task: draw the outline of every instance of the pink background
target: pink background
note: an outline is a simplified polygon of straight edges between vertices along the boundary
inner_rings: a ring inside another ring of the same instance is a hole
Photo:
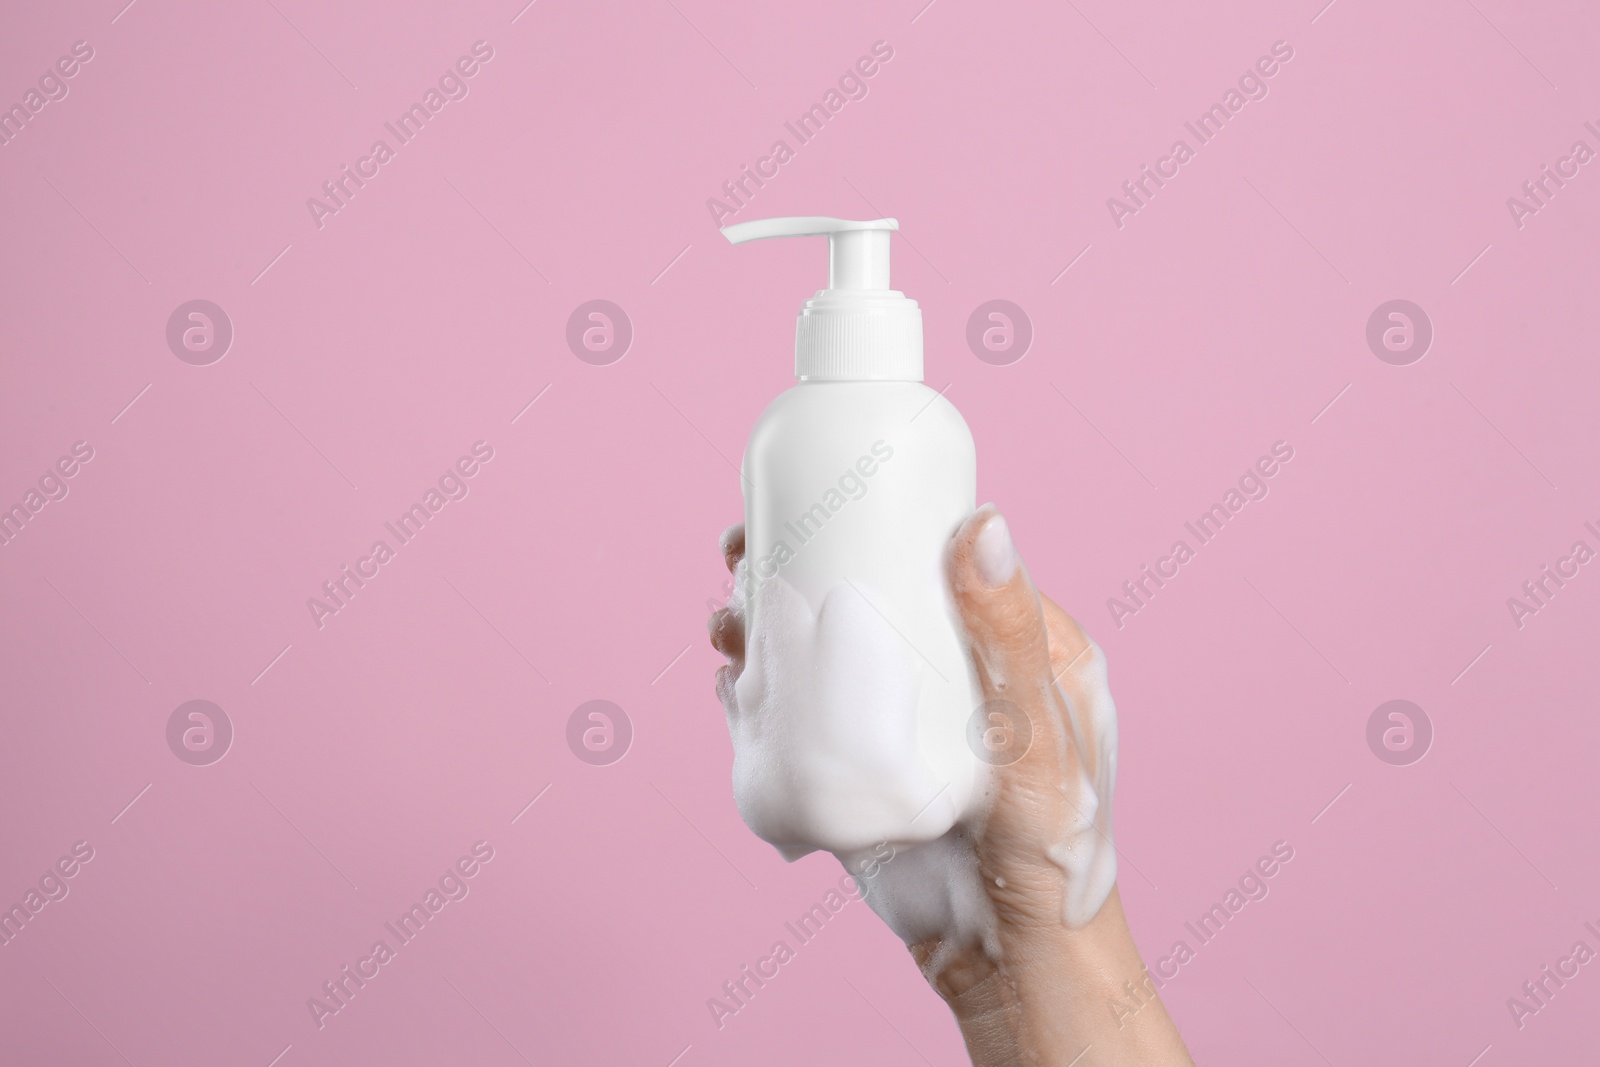
[[[79,439],[95,456],[0,554],[1,903],[16,903],[80,839],[96,854],[0,954],[0,1012],[9,1063],[637,1063],[965,1063],[958,1031],[885,926],[853,903],[719,1031],[705,1005],[838,878],[829,856],[786,865],[738,821],[704,618],[725,581],[715,536],[742,511],[736,466],[749,425],[790,379],[793,310],[824,278],[821,243],[727,247],[704,205],[880,39],[894,58],[734,219],[801,213],[899,217],[894,280],[925,309],[928,379],[962,409],[979,441],[981,494],[1004,509],[1035,577],[1105,645],[1122,718],[1117,830],[1127,911],[1151,965],[1278,840],[1296,857],[1164,990],[1201,1063],[1555,1065],[1593,1048],[1600,964],[1590,964],[1519,1031],[1505,1003],[1600,921],[1594,706],[1600,568],[1588,566],[1519,630],[1505,602],[1600,520],[1594,317],[1600,176],[1590,164],[1519,230],[1505,202],[1600,120],[1600,12],[1579,3],[1332,3],[980,5],[630,3],[311,4],[99,0],[20,6],[0,17],[0,103],[15,103],[79,39],[95,56],[1,153],[5,386],[0,397],[0,505],[9,508]],[[1296,449],[1270,489],[1119,630],[1104,604],[1278,439]],[[471,887],[319,1030],[305,1003],[480,839],[495,849]],[[305,604],[480,439],[495,453],[455,501],[319,631]],[[319,230],[305,204],[480,39],[495,50],[469,87]],[[1280,39],[1295,58],[1136,215],[1114,226],[1106,203]],[[191,767],[167,747],[167,718],[191,698],[221,705],[237,732],[225,760]],[[1396,697],[1420,704],[1436,732],[1425,760],[1391,767],[1367,747],[1368,715]],[[1036,337],[1021,361],[993,367],[967,349],[967,316],[995,297],[1025,308]],[[567,716],[592,698],[621,705],[636,734],[624,760],[592,767],[567,748]],[[563,339],[573,309],[599,297],[624,307],[636,336],[619,363],[582,363]],[[1436,337],[1419,363],[1391,367],[1366,346],[1368,315],[1398,297],[1425,309]],[[196,297],[222,306],[236,334],[220,362],[190,366],[167,347],[168,316]]]

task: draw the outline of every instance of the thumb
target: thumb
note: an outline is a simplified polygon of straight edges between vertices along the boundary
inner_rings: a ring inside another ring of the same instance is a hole
[[[967,519],[953,537],[948,562],[949,578],[956,607],[964,625],[983,694],[985,715],[980,718],[997,728],[984,734],[987,752],[974,746],[982,758],[1031,778],[1035,774],[1052,782],[1059,776],[1058,726],[1047,632],[1041,600],[1017,552],[1006,521],[992,505],[985,505]]]

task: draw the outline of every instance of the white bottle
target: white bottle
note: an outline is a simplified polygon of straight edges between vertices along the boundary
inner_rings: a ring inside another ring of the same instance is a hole
[[[889,288],[890,219],[862,222],[803,216],[730,225],[721,232],[734,244],[771,237],[825,235],[830,239],[830,285],[802,305],[797,322],[795,364],[798,383],[768,406],[752,431],[742,465],[746,510],[746,571],[742,582],[748,654],[730,724],[735,749],[734,792],[746,824],[792,859],[818,848],[851,855],[883,842],[912,844],[936,839],[980,806],[988,768],[967,738],[982,698],[948,590],[945,561],[949,538],[975,507],[976,459],[971,431],[953,405],[923,383],[922,322],[916,302]]]

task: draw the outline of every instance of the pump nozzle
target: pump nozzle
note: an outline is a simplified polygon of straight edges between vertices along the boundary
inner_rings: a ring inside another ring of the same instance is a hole
[[[753,220],[724,227],[720,232],[733,244],[778,237],[827,235],[830,246],[830,286],[803,305],[797,322],[796,375],[803,380],[922,380],[922,329],[920,309],[902,294],[890,289],[890,233],[899,229],[894,218],[860,221],[813,216]]]
[[[826,217],[807,216],[764,219],[730,225],[720,231],[732,244],[777,237],[827,235],[830,243],[830,290],[887,290],[890,286],[890,232],[899,230],[897,220],[888,218],[871,221],[855,221]]]

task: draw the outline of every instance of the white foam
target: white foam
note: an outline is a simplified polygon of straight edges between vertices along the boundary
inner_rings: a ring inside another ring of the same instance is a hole
[[[895,852],[893,859],[880,865],[872,879],[857,879],[863,884],[865,901],[907,945],[938,938],[942,941],[939,953],[948,955],[969,944],[981,944],[993,959],[1000,955],[994,910],[983,884],[967,827],[958,825],[936,840]],[[857,854],[843,854],[838,857],[847,870],[857,870],[860,862]],[[928,963],[934,971],[942,970],[943,959],[938,954]]]
[[[885,841],[899,846],[936,839],[946,833],[969,799],[934,776],[919,748],[919,681],[903,641],[866,599],[845,583],[830,591],[815,616],[800,594],[779,576],[763,583],[756,627],[747,635],[745,667],[736,684],[737,708],[728,719],[734,747],[734,793],[741,814],[750,828],[793,860],[817,849],[847,854]],[[958,735],[950,743],[964,746]]]
[[[736,803],[747,825],[791,861],[816,850],[831,851],[854,874],[884,841],[895,846],[895,857],[862,882],[866,901],[907,944],[939,936],[948,950],[978,942],[997,955],[994,911],[979,872],[972,836],[982,832],[992,771],[968,749],[965,736],[954,730],[934,762],[920,748],[929,741],[918,729],[920,671],[903,639],[859,591],[844,583],[828,592],[817,612],[780,575],[762,583],[757,623],[746,636],[745,660],[727,712],[734,751],[733,783]],[[1077,780],[1060,783],[1069,816],[1044,855],[1062,870],[1065,885],[1063,922],[1081,927],[1099,911],[1116,880],[1116,855],[1111,843],[1111,803],[1115,769],[1116,723],[1101,653],[1096,647],[1079,663],[1072,696],[1063,690],[1061,705],[1080,758]],[[942,780],[929,765],[976,765],[959,786]],[[731,609],[744,617],[745,572],[740,563]]]
[[[1116,767],[1117,727],[1115,705],[1109,689],[1105,658],[1098,645],[1092,644],[1074,666],[1076,671],[1070,693],[1058,686],[1077,757],[1079,771],[1075,782],[1059,784],[1069,807],[1060,840],[1046,849],[1047,857],[1065,872],[1064,922],[1073,928],[1088,923],[1104,904],[1114,886],[1117,874],[1117,857],[1112,838],[1112,806]]]

